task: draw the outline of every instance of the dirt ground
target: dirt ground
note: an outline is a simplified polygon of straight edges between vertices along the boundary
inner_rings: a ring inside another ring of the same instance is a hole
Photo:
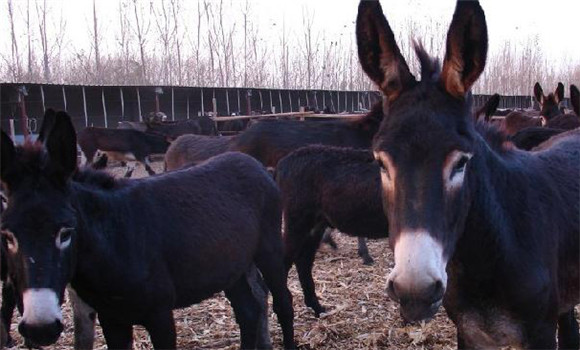
[[[294,297],[295,323],[295,339],[300,349],[456,349],[456,334],[454,326],[447,318],[444,311],[440,311],[432,322],[415,325],[404,325],[398,313],[397,305],[388,298],[385,292],[386,278],[393,266],[393,257],[386,241],[369,241],[369,250],[375,261],[374,266],[364,266],[358,256],[356,239],[335,233],[334,237],[339,246],[337,252],[324,245],[317,254],[313,273],[321,303],[330,309],[317,320],[311,310],[304,306],[302,293],[295,270],[290,270],[289,287]],[[232,309],[221,292],[213,298],[174,313],[178,335],[178,348],[183,349],[237,349],[239,345],[239,330],[234,320]],[[68,301],[65,306],[65,330],[58,343],[44,349],[71,349],[73,342],[72,314]],[[282,348],[281,331],[271,307],[270,296],[270,331],[275,350]],[[134,349],[150,349],[151,345],[147,333],[140,327],[135,327]],[[12,334],[18,345],[22,346],[23,342],[17,330],[18,316],[12,322]],[[101,330],[97,325],[96,349],[106,349]],[[115,174],[122,174],[122,169],[112,169]],[[156,163],[154,169],[159,170],[161,165]],[[140,168],[137,173],[143,176]]]

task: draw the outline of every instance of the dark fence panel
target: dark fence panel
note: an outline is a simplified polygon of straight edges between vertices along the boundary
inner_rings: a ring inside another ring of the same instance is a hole
[[[241,114],[260,111],[271,113],[273,106],[277,113],[299,111],[300,107],[311,107],[322,111],[326,107],[335,112],[352,112],[371,108],[373,104],[383,99],[379,91],[280,90],[268,89],[224,88],[174,87],[161,87],[163,91],[159,96],[160,110],[166,114],[169,119],[181,120],[213,111],[212,98],[216,97],[218,115]],[[115,127],[120,120],[138,121],[155,110],[155,86],[92,86],[33,84],[25,84],[28,94],[25,98],[26,111],[30,119],[29,128],[37,133],[45,108],[66,109],[72,117],[76,128],[81,129],[87,125]],[[10,127],[9,120],[13,119],[16,132],[21,134],[19,98],[18,88],[23,84],[3,83],[0,87],[0,127],[8,131]],[[501,96],[499,108],[532,108],[535,104],[531,96]],[[491,95],[474,95],[474,105],[478,107],[483,105]],[[563,105],[569,106],[568,98]]]

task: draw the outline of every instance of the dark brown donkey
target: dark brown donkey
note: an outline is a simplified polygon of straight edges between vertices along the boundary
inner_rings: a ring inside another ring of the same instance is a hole
[[[113,160],[126,161],[136,161],[142,164],[150,175],[156,174],[151,167],[150,156],[154,154],[164,154],[169,146],[169,143],[164,136],[147,133],[131,129],[112,129],[92,127],[87,127],[79,132],[78,137],[78,144],[86,159],[88,164],[91,164],[97,151],[101,151],[107,153],[108,157]],[[135,168],[128,168],[125,177],[130,177]]]
[[[176,347],[176,334],[172,311],[201,301],[223,290],[231,303],[240,328],[241,348],[256,349],[258,326],[263,305],[252,292],[246,277],[254,266],[258,268],[273,297],[274,309],[282,327],[285,348],[294,348],[292,298],[286,284],[281,235],[281,210],[279,190],[271,177],[257,161],[241,153],[227,153],[196,167],[137,180],[117,179],[104,172],[77,168],[76,136],[70,117],[59,111],[53,124],[43,123],[38,142],[15,146],[5,133],[0,133],[0,178],[7,189],[8,205],[2,216],[1,230],[9,275],[13,276],[16,293],[23,306],[23,316],[19,326],[20,334],[39,345],[48,345],[56,341],[63,329],[61,308],[65,287],[68,282],[82,299],[96,310],[108,347],[115,349],[130,349],[132,344],[132,325],[141,324],[148,331],[154,348],[171,349]]]
[[[389,222],[389,240],[394,250],[395,265],[387,281],[387,293],[399,303],[402,316],[409,321],[427,319],[433,316],[442,303],[457,328],[459,349],[492,348],[510,345],[536,349],[555,349],[557,329],[559,348],[579,348],[578,325],[573,315],[574,306],[579,303],[580,225],[579,218],[580,132],[562,137],[540,151],[527,152],[503,146],[501,133],[492,138],[493,130],[477,131],[472,119],[469,91],[484,69],[488,45],[485,15],[478,1],[458,1],[448,33],[445,57],[442,68],[419,47],[417,52],[421,62],[421,81],[417,81],[411,73],[395,41],[393,33],[377,1],[361,1],[357,21],[357,38],[360,62],[364,70],[385,94],[387,114],[373,143],[374,154],[380,164],[385,213]]]
[[[197,164],[217,155],[227,152],[232,142],[236,136],[217,136],[195,135],[182,135],[172,142],[165,155],[164,162],[164,171],[170,171],[182,168],[191,165]]]
[[[276,180],[281,190],[284,213],[284,221],[285,262],[288,271],[295,262],[306,304],[313,309],[317,318],[325,309],[318,300],[312,275],[312,269],[316,252],[327,227],[332,227],[350,236],[373,238],[386,238],[388,234],[388,226],[382,211],[382,207],[379,168],[370,151],[317,145],[302,148],[292,153],[280,161],[276,170]]]
[[[507,115],[504,122],[505,132],[509,135],[513,135],[518,131],[527,127],[544,126],[548,121],[562,113],[560,109],[560,103],[563,99],[564,89],[563,83],[559,82],[555,91],[544,96],[543,90],[538,81],[534,86],[534,97],[539,104],[541,108],[538,116],[534,113],[519,111],[515,111]]]
[[[580,92],[575,85],[570,85],[570,99],[574,113],[562,114],[555,117],[551,119],[546,122],[546,127],[560,129],[569,130],[580,127]]]

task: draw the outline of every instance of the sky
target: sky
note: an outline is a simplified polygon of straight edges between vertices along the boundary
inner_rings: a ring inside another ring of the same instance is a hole
[[[553,0],[548,2],[535,0],[481,0],[487,19],[491,50],[498,49],[506,39],[525,41],[528,37],[537,35],[541,45],[538,49],[544,51],[550,57],[556,58],[566,56],[575,59],[580,58],[580,40],[575,40],[571,37],[580,31],[580,0]],[[253,9],[252,16],[267,28],[271,25],[274,30],[284,22],[289,31],[301,31],[302,12],[307,11],[315,16],[315,25],[331,33],[341,33],[354,36],[354,23],[356,16],[358,0],[251,0]],[[381,0],[385,14],[393,27],[408,20],[418,23],[436,21],[446,24],[450,21],[455,3],[453,0]],[[92,0],[48,0],[56,7],[62,7],[67,19],[67,25],[72,42],[82,46],[86,39],[88,30],[87,25],[91,21]],[[113,29],[118,21],[115,15],[119,2],[112,0],[99,0],[97,3],[98,11],[106,16],[101,18],[105,28]],[[197,1],[190,0],[189,4],[197,6]],[[242,9],[243,1],[232,1],[237,2]]]
[[[561,61],[580,63],[580,40],[572,38],[580,31],[580,0],[552,0],[548,2],[536,0],[480,0],[486,13],[490,42],[490,52],[499,51],[504,47],[507,39],[516,44],[532,40],[538,40],[537,50],[542,51],[545,57],[557,65]],[[264,40],[276,40],[283,24],[290,33],[299,36],[302,32],[302,24],[303,12],[315,17],[314,27],[331,35],[342,35],[346,38],[354,39],[354,22],[356,18],[358,0],[248,0],[252,4],[251,19],[261,25]],[[381,0],[384,12],[395,31],[397,27],[409,22],[421,25],[440,24],[433,30],[433,34],[443,40],[447,26],[450,21],[455,4],[455,0]],[[55,13],[61,12],[66,20],[66,35],[68,43],[76,50],[90,50],[89,41],[89,30],[92,18],[92,0],[46,0]],[[105,46],[113,47],[118,26],[118,0],[97,0],[97,8],[101,27],[105,37]],[[0,50],[10,50],[10,32],[8,22],[3,20],[0,24]],[[183,11],[191,24],[196,21],[197,0],[185,0]],[[239,14],[246,0],[224,0],[228,5],[232,14]],[[0,18],[7,18],[7,1],[0,4]],[[399,40],[406,40],[414,37],[412,33],[398,31]],[[23,8],[27,0],[12,0],[14,4]],[[158,0],[141,0],[145,3]],[[19,40],[25,40],[21,32]],[[28,0],[33,3],[41,0]],[[424,41],[429,38],[418,38]]]

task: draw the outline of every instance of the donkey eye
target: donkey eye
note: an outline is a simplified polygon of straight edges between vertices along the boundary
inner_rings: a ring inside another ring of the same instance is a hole
[[[63,249],[67,248],[70,244],[73,232],[74,232],[74,228],[62,228],[57,235],[56,240],[56,244],[57,248],[62,250]]]
[[[18,252],[18,241],[12,232],[3,230],[2,233],[2,240],[6,242],[6,246],[9,252],[14,253]]]
[[[469,161],[470,157],[466,155],[463,155],[457,162],[454,166],[451,172],[450,177],[451,178],[453,178],[456,174],[461,173],[464,171],[468,161]]]

